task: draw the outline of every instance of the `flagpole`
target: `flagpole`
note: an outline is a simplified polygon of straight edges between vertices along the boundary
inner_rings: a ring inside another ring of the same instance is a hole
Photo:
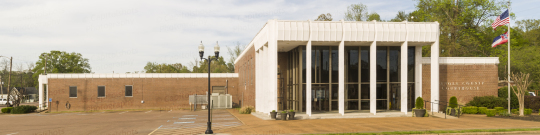
[[[510,55],[510,25],[511,18],[510,13],[511,13],[510,10],[510,1],[508,1],[508,15],[509,19],[508,28],[508,83],[507,87],[508,95],[507,101],[508,99],[508,114],[511,114],[510,102],[511,102],[511,94],[510,90],[511,92],[510,77],[510,58],[511,60]]]

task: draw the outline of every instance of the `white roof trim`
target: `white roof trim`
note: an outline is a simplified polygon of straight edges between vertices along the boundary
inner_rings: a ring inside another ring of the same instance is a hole
[[[208,73],[146,73],[124,74],[116,74],[108,73],[102,74],[80,73],[73,73],[71,74],[47,74],[46,77],[47,79],[68,78],[82,78],[80,79],[89,78],[206,78],[208,77]],[[212,73],[210,78],[238,78],[238,73]],[[40,80],[47,80],[43,78],[41,77],[45,77],[45,75],[40,75]]]
[[[499,64],[499,58],[497,57],[439,57],[439,64]],[[423,57],[422,59],[422,63],[425,64],[429,64],[431,63],[430,59],[432,59],[429,57]]]

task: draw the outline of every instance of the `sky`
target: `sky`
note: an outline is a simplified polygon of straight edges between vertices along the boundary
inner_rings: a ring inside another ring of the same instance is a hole
[[[213,46],[218,42],[221,48],[220,53],[225,59],[229,58],[227,47],[232,47],[239,43],[243,45],[248,44],[269,19],[290,20],[315,20],[319,14],[330,13],[335,21],[343,19],[344,13],[349,5],[360,3],[367,5],[369,12],[377,12],[383,20],[389,20],[395,17],[398,11],[414,12],[416,1],[408,0],[324,0],[288,1],[280,0],[276,1],[268,0],[263,1],[241,0],[192,0],[188,1],[170,0],[65,0],[0,0],[0,56],[12,56],[14,65],[33,63],[37,61],[40,54],[54,50],[81,53],[84,58],[88,58],[93,73],[122,73],[138,71],[142,71],[147,62],[166,63],[180,63],[187,65],[199,58],[197,47],[201,41],[205,46],[205,56],[213,55]],[[540,19],[540,0],[514,0],[512,4],[512,10],[516,15],[516,20],[525,19]]]

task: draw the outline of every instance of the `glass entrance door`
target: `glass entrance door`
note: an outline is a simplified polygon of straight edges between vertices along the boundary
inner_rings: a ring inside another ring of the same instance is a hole
[[[326,86],[312,86],[312,111],[317,112],[317,111],[321,112],[325,111],[329,111],[330,92]]]

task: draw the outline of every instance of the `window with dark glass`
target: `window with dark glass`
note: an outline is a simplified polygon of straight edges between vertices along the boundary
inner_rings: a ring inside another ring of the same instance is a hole
[[[390,82],[399,82],[401,79],[401,57],[400,50],[401,52],[401,47],[397,46],[390,46],[392,47],[388,47],[388,60],[390,61],[387,63],[391,65],[389,66],[388,66],[390,74]]]
[[[125,96],[128,97],[132,97],[133,95],[133,91],[132,93],[133,87],[134,86],[125,86]]]
[[[338,73],[339,67],[339,56],[338,47],[331,47],[332,66],[332,83],[338,83],[339,79],[339,71]]]
[[[407,81],[410,82],[414,82],[415,76],[415,64],[414,66],[415,60],[415,47],[408,47],[408,70],[407,68],[408,72],[408,77]]]
[[[75,86],[70,86],[69,89],[69,97],[75,97],[76,99],[77,95],[77,87]]]
[[[369,47],[361,47],[361,64],[360,62],[361,68],[361,82],[369,82],[370,80],[370,64],[369,57],[370,59],[369,51]]]
[[[97,97],[105,97],[105,86],[98,86],[98,91],[97,89],[98,95]]]
[[[347,66],[347,82],[358,82],[358,72],[359,64],[358,59],[359,55],[358,51],[359,47],[345,47],[346,57],[347,60],[345,65]]]
[[[376,49],[376,70],[377,82],[387,82],[387,47],[382,46],[378,46]]]
[[[320,66],[321,68],[321,83],[329,83],[330,76],[329,75],[330,70],[329,69],[330,65],[329,61],[330,59],[329,54],[330,56],[330,52],[329,47],[321,47],[321,59],[322,61]]]

